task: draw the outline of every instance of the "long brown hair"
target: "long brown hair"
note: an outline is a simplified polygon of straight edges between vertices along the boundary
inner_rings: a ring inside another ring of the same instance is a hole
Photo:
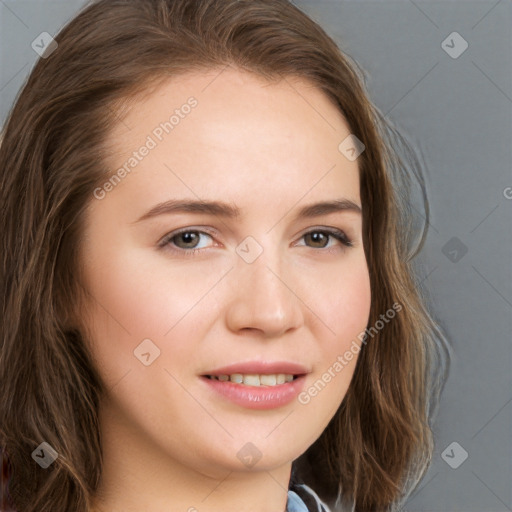
[[[363,241],[370,274],[372,297],[369,327],[396,303],[403,308],[395,318],[362,344],[353,379],[341,406],[321,436],[293,465],[324,499],[349,504],[357,511],[390,510],[409,494],[425,471],[432,454],[431,419],[444,378],[446,361],[442,337],[424,304],[414,277],[407,235],[409,206],[399,193],[411,169],[393,148],[397,133],[368,99],[364,74],[317,24],[287,0],[101,0],[92,2],[55,37],[58,47],[36,63],[9,116],[0,149],[1,308],[0,373],[0,445],[7,455],[10,467],[9,494],[17,510],[25,512],[87,511],[101,476],[101,443],[97,412],[100,395],[105,391],[80,330],[70,321],[80,310],[80,239],[85,209],[105,177],[106,135],[119,120],[119,104],[149,91],[165,79],[194,70],[233,67],[255,73],[273,82],[291,76],[309,80],[342,112],[352,132],[367,147],[358,159],[363,213]],[[43,440],[54,448],[59,456],[49,468],[42,471],[30,455]]]

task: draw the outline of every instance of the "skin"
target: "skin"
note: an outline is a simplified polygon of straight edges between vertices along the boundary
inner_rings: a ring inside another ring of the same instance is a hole
[[[332,212],[313,218],[296,218],[298,209],[311,203],[344,198],[361,206],[357,160],[351,162],[340,153],[337,145],[351,133],[342,115],[320,91],[307,82],[292,78],[273,83],[243,71],[231,68],[184,75],[166,82],[144,98],[135,101],[107,139],[111,149],[108,166],[114,172],[142,145],[155,128],[193,95],[199,104],[102,199],[91,199],[87,213],[82,250],[83,284],[90,298],[83,316],[83,328],[107,390],[99,411],[105,464],[94,506],[98,511],[281,512],[285,510],[291,465],[321,434],[343,400],[354,371],[357,355],[306,405],[294,400],[285,406],[267,410],[249,410],[211,392],[199,376],[223,365],[249,360],[298,362],[308,368],[304,390],[313,385],[367,326],[371,298],[368,270],[362,245],[362,214],[352,210]],[[224,201],[241,209],[241,218],[231,219],[204,213],[168,213],[138,222],[141,216],[162,200],[196,199]],[[133,353],[143,339],[151,339],[161,354],[147,367]],[[247,263],[235,249],[248,235],[255,239],[263,251],[252,263]],[[248,441],[257,447],[262,457],[253,467],[246,467],[236,454]],[[195,239],[175,237],[162,250],[158,243],[180,228],[214,230]],[[354,244],[349,248],[330,235],[306,235],[328,228],[341,229]],[[185,256],[195,248],[201,250],[194,255]]]

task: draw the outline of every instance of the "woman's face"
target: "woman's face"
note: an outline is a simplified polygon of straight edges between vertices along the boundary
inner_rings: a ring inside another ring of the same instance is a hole
[[[341,114],[321,92],[308,83],[290,78],[274,85],[240,70],[190,74],[168,81],[148,97],[135,103],[108,138],[112,150],[107,164],[115,177],[95,191],[88,210],[83,248],[84,285],[91,298],[83,319],[92,351],[108,392],[102,404],[102,421],[109,438],[134,450],[142,465],[156,456],[212,477],[240,471],[277,468],[297,458],[321,435],[346,394],[358,357],[344,357],[367,324],[370,306],[370,286],[362,239],[362,219],[357,160],[347,159],[338,147],[351,133]],[[205,377],[214,374],[242,374],[247,383],[226,382]],[[269,387],[285,378],[282,374],[301,375],[296,381]]]

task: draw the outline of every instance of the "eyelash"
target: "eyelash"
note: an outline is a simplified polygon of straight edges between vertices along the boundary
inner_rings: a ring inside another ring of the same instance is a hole
[[[172,239],[184,233],[194,233],[205,234],[213,238],[213,235],[207,231],[200,230],[196,229],[187,228],[171,233],[165,236],[162,241],[158,244],[161,249],[189,257],[192,257],[207,248],[193,249],[184,249],[171,247],[171,243]],[[313,229],[303,234],[301,238],[313,233],[320,233],[336,239],[343,245],[342,249],[353,247],[353,243],[342,230],[331,228],[323,228],[321,229]],[[336,250],[335,246],[330,248],[316,248],[324,252],[332,252]]]

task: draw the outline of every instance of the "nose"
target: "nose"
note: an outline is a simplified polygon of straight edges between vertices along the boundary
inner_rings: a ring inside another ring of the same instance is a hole
[[[299,328],[304,322],[302,304],[294,289],[297,285],[291,276],[291,272],[284,272],[286,266],[276,263],[278,258],[271,258],[267,257],[269,251],[264,251],[255,261],[249,264],[239,258],[231,275],[231,296],[228,302],[226,317],[227,327],[234,332],[245,330],[258,332],[265,337],[278,337],[289,331]]]

